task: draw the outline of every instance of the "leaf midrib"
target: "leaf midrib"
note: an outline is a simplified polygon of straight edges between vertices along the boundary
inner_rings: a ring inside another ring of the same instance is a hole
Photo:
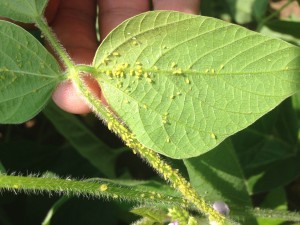
[[[113,84],[107,81],[105,84],[108,85],[116,90],[121,92],[126,96],[136,102],[139,106],[139,108],[141,108],[143,107],[139,101],[133,96],[130,96],[129,94],[122,90],[118,88]],[[227,111],[223,109],[220,109],[210,105],[203,101],[201,101],[202,103],[207,105],[211,108],[216,109],[222,111],[229,112],[234,114],[238,114],[249,115],[249,114],[254,115],[261,115],[266,112],[256,113],[247,113],[235,112]],[[195,131],[204,133],[205,134],[209,134],[214,131],[205,131],[198,129],[193,128],[195,127],[191,127],[187,124],[185,123],[177,122],[179,121],[174,119],[171,121],[173,121],[184,127],[186,127]],[[158,115],[161,115],[161,113],[157,112],[158,111],[154,109],[149,107],[148,106],[148,110],[150,110],[154,112]],[[225,134],[218,133],[219,138],[221,138],[223,136],[231,135],[232,133]],[[168,121],[170,121],[172,117],[172,116],[169,115],[168,117]],[[157,93],[158,93],[155,89],[151,89],[153,90]],[[162,125],[163,127],[165,126],[163,125]]]

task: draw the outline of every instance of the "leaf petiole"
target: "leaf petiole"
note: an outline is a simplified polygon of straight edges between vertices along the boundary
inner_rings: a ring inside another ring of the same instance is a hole
[[[55,35],[47,24],[46,20],[43,18],[41,17],[36,19],[36,25],[41,31],[45,37],[49,42],[55,53],[61,60],[68,69],[74,68],[75,66],[71,59],[64,48],[61,45]]]

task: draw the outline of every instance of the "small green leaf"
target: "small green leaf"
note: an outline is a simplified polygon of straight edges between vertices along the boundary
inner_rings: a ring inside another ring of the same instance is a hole
[[[62,78],[59,66],[53,56],[31,35],[23,29],[16,25],[5,21],[0,21],[0,78],[0,123],[21,123],[31,118],[40,112],[49,99],[55,87]]]
[[[173,158],[186,158],[196,156],[206,152],[220,143],[227,137],[248,126],[260,117],[272,109],[287,97],[299,90],[300,49],[283,41],[266,37],[241,27],[212,18],[197,16],[177,12],[157,11],[139,15],[126,21],[108,35],[99,48],[93,63],[99,73],[96,75],[105,96],[112,108],[136,136],[143,145],[160,153]]]
[[[26,23],[31,23],[35,22],[37,18],[41,17],[45,8],[47,4],[48,0],[12,0],[14,1],[6,0],[0,0],[0,16],[6,17],[14,20]]]

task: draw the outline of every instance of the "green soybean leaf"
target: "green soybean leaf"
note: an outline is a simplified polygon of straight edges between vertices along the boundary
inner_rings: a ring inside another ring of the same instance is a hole
[[[299,89],[300,55],[300,49],[283,41],[266,37],[241,27],[212,18],[197,16],[175,12],[159,11],[142,14],[126,21],[108,35],[97,51],[93,64],[98,71],[97,78],[105,96],[111,107],[131,130],[142,144],[160,153],[173,158],[186,158],[196,156],[206,152],[219,144],[226,138],[249,125],[276,106]]]
[[[0,123],[21,123],[35,116],[44,106],[50,97],[53,90],[61,79],[59,66],[54,58],[36,39],[23,29],[18,26],[6,21],[0,21],[0,78]]]
[[[37,17],[38,18],[43,15],[44,8],[46,7],[48,0],[15,0],[11,1],[7,0],[0,0],[0,16],[6,17],[14,20],[26,23],[31,23],[35,22]]]

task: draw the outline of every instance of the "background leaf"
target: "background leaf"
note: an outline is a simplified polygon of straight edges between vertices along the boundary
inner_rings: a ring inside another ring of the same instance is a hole
[[[226,0],[227,4],[229,7],[234,19],[237,23],[242,24],[248,23],[252,21],[252,7],[255,1],[256,0]]]
[[[268,22],[265,26],[263,26],[260,32],[263,34],[273,37],[282,39],[296,45],[300,46],[300,29],[299,31],[300,22],[286,21],[275,20],[275,21]]]
[[[299,165],[298,132],[297,116],[289,98],[278,107],[241,132],[236,134],[231,137],[234,149],[243,168],[243,172],[248,182],[248,189],[250,194],[261,193],[289,183],[294,179],[299,176],[300,167]]]
[[[78,152],[82,156],[85,158],[100,171],[104,175],[111,178],[115,177],[114,165],[117,156],[122,152],[121,149],[115,151],[97,137],[75,116],[65,112],[61,110],[52,102],[43,111],[46,116],[53,124],[61,135],[63,135]]]
[[[36,18],[41,17],[45,8],[47,4],[48,0],[15,0],[11,1],[5,0],[0,0],[0,16],[6,17],[17,21],[28,23],[32,23],[36,21]]]
[[[252,12],[253,16],[257,22],[261,21],[264,17],[267,11],[269,4],[269,0],[255,0],[255,2],[253,4],[252,8]]]
[[[0,21],[0,37],[1,41],[0,46],[0,103],[0,123],[21,123],[31,118],[40,112],[49,99],[55,87],[62,79],[61,73],[58,64],[54,58],[36,39],[23,29],[16,25],[5,21]]]
[[[268,193],[260,207],[273,209],[280,210],[282,211],[287,210],[287,201],[285,191],[283,188],[278,188],[273,190]],[[271,218],[258,218],[258,221],[259,225],[282,225],[286,224],[284,220],[276,218],[277,219]]]
[[[113,109],[130,128],[142,144],[158,152],[173,158],[186,158],[196,156],[206,152],[220,143],[227,137],[248,126],[260,117],[272,109],[288,96],[296,92],[299,87],[300,49],[283,41],[266,37],[238,26],[227,23],[216,19],[185,14],[177,12],[149,12],[135,17],[124,22],[109,35],[102,43],[98,50],[93,63],[99,73],[97,77],[106,98]]]
[[[185,160],[185,164],[189,173],[190,181],[193,186],[197,190],[199,194],[205,197],[205,199],[211,202],[220,201],[224,201],[230,207],[230,215],[234,218],[241,220],[242,218],[241,224],[247,224],[252,225],[257,224],[253,217],[247,214],[245,209],[248,207],[252,207],[251,200],[247,190],[246,180],[243,174],[242,166],[240,164],[230,141],[226,141],[211,151],[207,153],[197,157]]]

